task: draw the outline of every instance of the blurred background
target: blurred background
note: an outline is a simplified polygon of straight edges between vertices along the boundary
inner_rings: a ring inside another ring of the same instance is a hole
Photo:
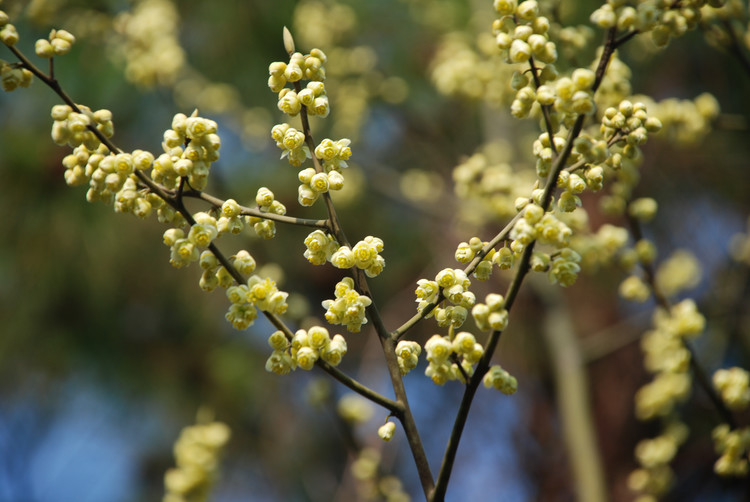
[[[173,269],[161,237],[165,228],[153,218],[144,222],[85,201],[85,189],[65,186],[61,161],[70,151],[51,142],[49,109],[60,100],[38,81],[31,88],[0,94],[0,212],[6,215],[0,246],[0,502],[144,501],[162,498],[164,472],[173,465],[172,444],[202,408],[233,430],[214,492],[215,501],[368,501],[357,478],[353,445],[378,451],[382,475],[396,475],[414,500],[421,500],[417,475],[401,432],[386,445],[374,433],[387,415],[374,407],[354,425],[337,414],[337,402],[349,392],[317,370],[280,377],[264,371],[271,327],[261,319],[245,332],[233,331],[223,318],[228,303],[222,293],[205,294],[198,288],[199,268]],[[34,42],[54,28],[66,28],[79,38],[71,54],[56,60],[55,75],[76,102],[113,111],[118,146],[157,152],[174,113],[199,111],[219,123],[221,159],[213,165],[207,192],[249,204],[260,186],[268,186],[296,217],[322,217],[322,206],[304,210],[296,203],[297,170],[280,159],[269,129],[283,118],[266,84],[268,63],[286,58],[281,40],[282,26],[292,29],[300,52],[318,47],[327,53],[331,117],[311,123],[316,138],[352,138],[352,166],[346,171],[347,189],[334,197],[350,241],[372,234],[385,240],[386,270],[370,284],[388,327],[393,330],[413,315],[415,282],[455,263],[453,253],[460,240],[493,237],[509,218],[491,203],[463,200],[453,191],[452,170],[477,151],[506,163],[523,177],[534,164],[530,145],[539,133],[533,121],[517,121],[508,115],[509,75],[492,51],[490,0],[274,1],[256,0],[205,2],[167,1],[7,0],[1,4],[20,30],[19,48],[32,55]],[[582,274],[575,286],[563,290],[533,279],[525,286],[495,358],[519,380],[519,392],[512,398],[481,388],[471,412],[447,500],[560,501],[577,500],[558,409],[554,351],[544,327],[552,312],[562,315],[585,374],[609,500],[633,500],[625,479],[634,468],[633,445],[659,428],[634,420],[632,395],[648,380],[637,339],[649,326],[653,304],[635,306],[617,299],[616,288],[626,273],[615,267]],[[748,232],[750,75],[733,56],[708,44],[701,29],[658,51],[636,38],[618,54],[632,69],[632,93],[690,101],[705,91],[715,95],[722,112],[711,124],[697,124],[648,143],[637,194],[660,200],[660,214],[646,230],[664,257],[679,248],[689,248],[703,267],[703,280],[689,293],[709,319],[708,331],[694,346],[707,371],[730,365],[748,366],[750,339],[747,264],[731,257]],[[219,241],[228,254],[245,247],[290,296],[290,322],[294,327],[324,313],[320,305],[343,275],[331,266],[311,267],[303,257],[305,229],[279,226],[276,239],[264,242],[249,233]],[[674,464],[678,483],[666,500],[740,500],[747,495],[744,483],[714,477],[710,430],[720,422],[705,393],[697,388],[681,410],[692,434]],[[438,387],[423,375],[425,362],[404,379],[432,467],[437,471],[463,389],[457,381]],[[350,349],[341,369],[391,397],[375,332],[365,328],[361,334],[346,334]],[[569,25],[584,23],[598,2],[541,2]],[[569,44],[570,65],[590,65],[603,33],[583,30],[584,47]],[[498,273],[476,290],[504,292],[510,277]],[[408,335],[421,343],[438,330],[430,319]],[[590,210],[591,227],[620,222]],[[2,47],[0,58],[13,61],[13,55]]]

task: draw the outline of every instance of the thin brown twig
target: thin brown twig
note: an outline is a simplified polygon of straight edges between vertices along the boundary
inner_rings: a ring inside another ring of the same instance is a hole
[[[550,115],[551,105],[541,105],[541,108],[547,131],[549,137],[550,147],[555,155],[558,154],[554,139],[554,133]],[[537,90],[542,85],[538,75],[538,69],[532,56],[529,61],[532,77]]]

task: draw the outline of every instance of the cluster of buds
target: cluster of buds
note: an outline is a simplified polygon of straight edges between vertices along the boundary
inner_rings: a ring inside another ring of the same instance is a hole
[[[171,228],[164,232],[163,238],[164,244],[170,246],[170,262],[174,267],[179,268],[186,266],[200,258],[200,251],[206,248],[218,235],[218,229],[216,225],[216,218],[205,212],[199,212],[194,215],[195,224],[191,226],[187,236],[182,228]]]
[[[276,145],[282,150],[281,158],[287,158],[290,164],[294,166],[299,166],[307,159],[312,157],[309,149],[305,142],[305,136],[303,132],[292,127],[286,123],[274,125],[271,134],[273,139],[276,141]]]
[[[654,316],[654,329],[646,333],[642,339],[641,346],[645,356],[644,361],[646,368],[655,375],[654,380],[639,389],[635,396],[636,406],[636,416],[640,419],[645,420],[660,416],[666,416],[673,410],[675,405],[688,397],[692,380],[688,370],[691,357],[689,350],[684,346],[684,340],[695,337],[702,332],[705,326],[705,319],[692,300],[687,299],[671,307],[669,311],[658,309]]]
[[[517,380],[499,365],[492,365],[483,378],[483,383],[486,388],[494,388],[507,395],[510,395],[515,393],[517,389]]]
[[[422,348],[417,342],[402,340],[398,342],[395,350],[400,371],[402,375],[406,375],[418,365],[418,357],[421,353]]]
[[[33,80],[33,74],[25,68],[21,67],[17,64],[12,64],[0,59],[0,81],[4,91],[9,92],[21,87],[26,88],[30,86]]]
[[[287,374],[298,367],[305,370],[311,370],[319,358],[332,366],[337,366],[341,361],[347,350],[347,344],[342,335],[336,334],[331,338],[327,329],[319,326],[315,326],[307,330],[300,329],[296,332],[290,342],[282,331],[276,331],[270,335],[268,342],[273,350],[266,363],[266,370],[278,374]]]
[[[18,64],[10,64],[3,60],[0,60],[0,79],[4,91],[9,92],[21,87],[25,88],[30,86],[33,79],[33,75],[28,69],[24,68]],[[10,23],[9,17],[5,11],[0,10],[0,42],[10,47],[14,46],[19,41],[19,36],[16,27]]]
[[[151,215],[154,209],[161,209],[167,204],[157,195],[139,186],[135,176],[131,176],[127,177],[115,197],[114,208],[116,212],[125,213],[131,213],[141,219],[146,219]],[[145,158],[154,159],[148,152],[136,151],[132,153],[136,160],[142,153]]]
[[[593,12],[590,17],[592,23],[604,29],[616,28],[623,31],[633,30],[643,33],[650,32],[652,40],[657,47],[665,47],[669,42],[670,38],[681,36],[698,26],[702,18],[701,9],[707,2],[712,8],[720,8],[726,0],[697,1],[693,0],[672,4],[668,2],[640,2],[635,6],[628,5],[624,2],[617,0],[609,0]]]
[[[240,274],[250,276],[245,284],[236,284],[235,279],[225,267],[221,265],[211,250],[206,249],[219,234],[216,218],[205,212],[194,214],[194,222],[187,234],[180,228],[170,228],[164,234],[164,243],[170,247],[170,263],[176,267],[182,267],[198,260],[203,271],[199,283],[202,290],[209,292],[220,286],[226,289],[226,294],[231,304],[225,316],[235,329],[242,330],[250,326],[257,317],[257,309],[273,314],[280,315],[286,312],[288,293],[279,291],[274,281],[269,278],[264,279],[256,275],[251,275],[257,266],[254,258],[245,250],[241,250],[231,257],[233,268]]]
[[[298,202],[303,206],[307,207],[311,206],[317,201],[321,194],[326,193],[330,190],[337,190],[343,188],[343,177],[340,172],[334,171],[329,173],[323,172],[317,172],[312,166],[299,171],[298,178],[301,183],[298,189]]]
[[[508,312],[505,308],[505,300],[502,295],[495,293],[490,293],[485,298],[483,303],[477,303],[471,310],[471,314],[478,328],[484,331],[502,331],[508,327]]]
[[[496,10],[501,17],[493,23],[493,31],[498,46],[509,63],[525,63],[532,57],[543,63],[554,63],[557,58],[557,50],[554,43],[549,40],[548,33],[550,22],[548,18],[539,15],[539,6],[536,0],[527,0],[519,3],[515,0],[495,0],[494,5]]]
[[[572,72],[570,77],[562,77],[555,80],[554,85],[543,84],[536,90],[536,99],[539,104],[545,106],[551,106],[562,118],[563,123],[570,124],[579,114],[591,115],[596,109],[593,97],[593,86],[595,82],[595,73],[587,68],[577,68]]]
[[[503,331],[507,327],[509,319],[509,314],[505,307],[504,297],[501,294],[491,293],[486,296],[484,303],[478,303],[471,309],[472,316],[477,326],[480,330],[487,331],[491,330],[496,331]]]
[[[268,85],[272,92],[280,93],[286,87],[287,83],[294,83],[304,79],[307,80],[321,82],[325,79],[325,69],[323,65],[328,59],[321,49],[313,48],[307,56],[295,51],[291,53],[289,63],[279,62],[274,62],[269,65],[269,74]]]
[[[173,119],[171,128],[164,132],[162,145],[164,153],[155,160],[151,176],[154,181],[170,188],[178,188],[180,178],[185,178],[191,187],[198,190],[205,188],[211,163],[219,159],[220,137],[216,134],[217,124],[212,120],[200,117],[196,109],[190,117],[180,113],[176,114]]]
[[[622,100],[617,108],[611,106],[605,110],[602,120],[601,132],[607,139],[625,141],[622,154],[629,158],[635,157],[634,147],[644,144],[648,138],[648,133],[655,133],[661,130],[662,125],[659,119],[648,115],[646,105],[640,102],[633,103],[628,100]]]
[[[1,42],[8,46],[13,46],[19,41],[19,36],[16,28],[10,21],[8,14],[4,11],[0,9],[0,42]]]
[[[230,307],[225,316],[235,329],[242,330],[250,326],[257,316],[257,309],[276,315],[280,315],[287,311],[288,305],[286,301],[289,293],[279,291],[274,281],[269,278],[263,279],[256,275],[251,275],[246,284],[235,285],[227,288],[226,294],[231,303]]]
[[[304,253],[305,258],[314,265],[322,265],[331,259],[332,255],[339,247],[338,243],[332,235],[321,230],[315,230],[305,238],[304,243],[307,249]]]
[[[528,204],[528,200],[523,200],[523,218],[518,219],[510,233],[511,243],[510,248],[514,253],[519,254],[532,242],[536,240],[543,244],[549,244],[558,249],[568,247],[572,231],[567,225],[550,212],[545,212],[537,202]]]
[[[336,141],[326,138],[315,148],[315,156],[321,160],[324,171],[328,173],[336,172],[340,172],[342,168],[348,167],[347,161],[350,157],[352,153],[349,146],[351,141],[345,138]]]
[[[351,248],[347,246],[341,246],[331,255],[330,260],[333,265],[338,268],[345,269],[356,267],[364,271],[368,277],[374,277],[380,274],[386,265],[384,259],[379,253],[383,251],[384,245],[383,241],[379,238],[371,236],[367,236],[364,240],[360,241]]]
[[[260,211],[278,215],[286,215],[286,209],[284,204],[276,200],[272,191],[266,187],[260,187],[256,194],[256,203]],[[246,216],[246,220],[248,224],[253,225],[254,230],[258,236],[265,239],[269,239],[274,237],[276,233],[275,221],[255,216]]]
[[[465,321],[468,315],[469,310],[474,306],[476,299],[474,293],[469,290],[471,283],[467,275],[463,270],[446,268],[442,270],[436,275],[435,282],[442,290],[445,297],[451,305],[444,307],[436,307],[431,313],[437,322],[438,326],[445,327],[449,326],[460,327]]]
[[[176,467],[168,470],[165,474],[164,481],[166,493],[163,499],[166,502],[173,502],[187,500],[200,500],[206,497],[217,478],[221,452],[231,436],[231,432],[228,426],[220,422],[211,422],[191,426],[184,428],[174,446],[174,451]]]
[[[74,111],[70,105],[56,105],[52,107],[51,116],[54,121],[51,134],[53,141],[59,145],[67,145],[73,148],[84,145],[91,153],[100,147],[100,141],[88,127],[94,127],[106,137],[111,137],[114,133],[111,111],[104,109],[93,112],[87,107],[83,105],[77,105],[79,112]]]
[[[743,477],[747,475],[750,470],[749,460],[750,456],[750,427],[746,427],[732,430],[727,424],[722,424],[714,429],[712,434],[716,450],[720,455],[714,465],[714,471],[721,476],[732,476]]]
[[[38,56],[44,58],[51,58],[64,55],[70,52],[75,41],[75,36],[65,30],[57,30],[53,29],[50,34],[48,39],[38,39],[35,44],[35,51]]]
[[[740,367],[734,367],[727,369],[721,369],[715,372],[713,376],[713,382],[714,386],[719,392],[722,399],[730,409],[739,411],[747,408],[750,404],[750,372]]]
[[[642,495],[636,500],[656,500],[667,493],[674,480],[674,473],[670,465],[680,447],[688,437],[689,432],[688,428],[684,423],[671,419],[660,436],[639,441],[635,448],[635,456],[640,466],[628,476],[628,488]]]
[[[326,138],[315,149],[315,156],[322,162],[322,171],[320,172],[311,167],[301,170],[298,175],[301,184],[298,189],[298,200],[300,205],[308,207],[315,203],[321,194],[342,189],[344,185],[344,178],[341,172],[341,168],[347,167],[347,161],[351,155],[350,139],[342,139],[335,142]]]
[[[234,282],[234,279],[231,275],[219,262],[215,255],[209,250],[204,250],[199,257],[199,265],[203,270],[199,285],[204,291],[209,292],[213,290],[218,286],[225,288],[231,287]],[[240,250],[231,258],[233,267],[241,274],[246,275],[252,274],[256,267],[255,259],[245,250]]]
[[[259,309],[266,312],[277,315],[281,315],[285,313],[288,307],[287,301],[288,293],[279,291],[274,280],[268,278],[262,279],[256,275],[251,275],[247,282],[248,290],[248,300]]]
[[[220,235],[227,233],[238,234],[244,229],[244,222],[241,217],[242,207],[233,199],[227,199],[221,206],[220,211],[221,215],[217,221],[217,227]]]
[[[515,0],[495,0],[495,9],[501,17],[493,22],[493,32],[502,55],[508,63],[530,63],[535,67],[535,62],[547,64],[536,75],[537,80],[543,84],[556,78],[557,72],[553,64],[557,59],[557,49],[555,43],[549,40],[550,20],[539,14],[539,6],[536,0],[527,0],[519,3]],[[529,79],[523,72],[515,71],[511,79],[511,87],[517,92],[510,107],[512,115],[518,118],[528,117],[533,105],[538,101],[534,86],[529,85]],[[545,95],[550,95],[552,98],[541,104],[552,104],[555,96],[548,90]]]
[[[452,304],[445,307],[435,307],[426,317],[434,316],[439,326],[444,327],[448,326],[459,327],[465,322],[469,310],[474,304],[477,297],[469,290],[471,283],[467,275],[463,270],[446,268],[439,272],[434,280],[421,279],[417,282],[418,286],[415,292],[418,305],[417,311],[422,312],[428,305],[436,302],[442,289],[443,296]]]
[[[139,150],[129,153],[110,154],[102,153],[107,151],[105,147],[101,147],[91,154],[83,144],[74,150],[73,154],[66,156],[63,161],[66,168],[66,180],[75,184],[83,184],[87,178],[90,186],[86,196],[89,202],[100,201],[108,203],[114,202],[114,209],[119,212],[134,212],[137,216],[145,217],[150,214],[152,205],[159,208],[163,205],[152,197],[147,199],[138,190],[138,182],[133,173],[137,170],[143,171],[151,167],[154,159],[151,153]],[[85,161],[85,167],[81,166]]]
[[[366,308],[372,304],[372,300],[367,296],[359,294],[354,287],[354,281],[351,277],[346,277],[336,284],[335,293],[335,298],[326,300],[322,302],[322,306],[326,309],[325,318],[330,324],[346,326],[347,330],[353,333],[359,332],[363,324],[367,323],[366,312]]]
[[[278,109],[289,116],[297,116],[304,106],[308,115],[314,115],[325,117],[329,114],[330,108],[323,81],[325,80],[325,69],[323,65],[328,59],[321,49],[313,48],[309,54],[304,55],[294,50],[294,43],[290,33],[285,29],[284,33],[285,45],[290,55],[289,63],[276,62],[270,63],[268,86],[274,92],[278,93]],[[303,90],[299,82],[304,79],[309,81]],[[287,83],[293,84],[294,88],[287,88]]]
[[[278,95],[279,99],[277,105],[278,109],[289,116],[296,116],[301,110],[304,105],[308,115],[316,115],[322,117],[328,116],[330,109],[329,101],[325,89],[325,85],[320,81],[312,81],[307,84],[307,86],[298,93],[294,89],[282,88]]]
[[[425,344],[426,357],[429,363],[425,371],[426,376],[430,377],[436,385],[442,385],[451,380],[465,381],[465,376],[470,377],[474,370],[473,365],[477,363],[484,353],[484,349],[481,344],[477,343],[474,335],[468,332],[459,332],[451,340],[448,336],[433,335]]]
[[[487,243],[476,237],[472,237],[469,242],[461,242],[457,247],[455,254],[455,258],[459,263],[468,264],[475,258],[476,254],[482,250]],[[488,280],[492,272],[492,266],[495,254],[495,250],[491,249],[482,259],[477,265],[473,273],[477,279],[483,281]]]
[[[580,265],[581,257],[577,252],[569,248],[564,248],[552,256],[548,269],[548,277],[551,283],[565,287],[570,286],[575,282],[581,269]]]
[[[603,188],[604,176],[604,169],[602,164],[610,158],[609,146],[606,141],[594,138],[584,132],[574,142],[573,148],[567,164],[586,165],[580,170],[573,171],[567,169],[560,172],[556,185],[564,190],[558,202],[558,207],[565,212],[570,212],[580,205],[579,194],[588,188],[592,191],[598,191]],[[536,157],[536,173],[541,178],[545,178],[549,175],[555,156],[555,150],[560,151],[564,146],[566,139],[560,135],[554,136],[554,151],[548,134],[543,132],[533,144],[533,152]],[[619,168],[620,163],[610,166],[615,169]]]

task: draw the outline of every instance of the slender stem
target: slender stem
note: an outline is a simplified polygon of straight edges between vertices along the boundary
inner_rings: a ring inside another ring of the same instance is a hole
[[[341,383],[360,395],[390,411],[395,416],[401,416],[404,412],[404,407],[399,403],[385,397],[359,382],[353,378],[347,375],[337,368],[319,358],[315,364]]]
[[[374,302],[369,308],[375,329],[378,333],[386,360],[390,378],[398,402],[402,409],[400,413],[393,413],[402,424],[418,473],[426,499],[434,488],[434,482],[427,457],[423,447],[415,420],[410,408],[395,350],[396,342],[389,334],[383,323],[382,319],[378,312]]]
[[[522,217],[522,213],[517,213],[504,227],[504,228],[479,251],[478,251],[473,259],[463,271],[468,275],[472,274],[479,264],[490,251],[496,247],[502,242],[507,240],[516,222]]]
[[[632,30],[622,36],[618,39],[614,40],[614,47],[616,48],[625,43],[640,33],[640,31],[638,30]]]
[[[328,220],[310,219],[299,218],[285,215],[280,215],[262,211],[257,208],[253,208],[240,205],[240,213],[243,215],[253,216],[278,222],[302,226],[306,226],[324,229],[328,229],[329,225]],[[225,200],[219,198],[199,190],[190,190],[183,193],[183,197],[188,197],[200,199],[210,203],[214,208],[219,208],[224,204]]]
[[[557,148],[554,141],[554,133],[550,115],[551,105],[542,105],[541,108],[547,131],[549,137],[550,147],[556,156],[557,154]],[[538,75],[538,69],[535,64],[533,57],[532,56],[529,60],[532,75],[536,89],[537,89],[542,85]]]
[[[456,454],[474,397],[482,379],[472,377],[467,381],[463,395],[455,418],[453,427],[447,444],[446,449],[436,481],[435,488],[428,500],[431,502],[442,502],[445,498],[447,487],[454,463]],[[486,373],[488,367],[484,367],[485,363],[481,359],[473,375],[477,375],[479,371]]]
[[[329,193],[325,191],[322,195],[327,212],[329,216],[328,222],[332,233],[336,238],[340,245],[349,246],[349,242],[344,232]],[[313,164],[316,172],[320,173],[324,171],[319,159],[315,156],[315,142],[311,130],[307,111],[307,107],[303,105],[299,114],[307,147],[311,153]],[[301,82],[294,82],[295,91],[299,93],[301,89]]]
[[[390,337],[397,341],[419,322],[430,314],[443,300],[445,298],[443,292],[442,288],[440,288],[436,299],[432,302],[428,304],[421,310],[398,328],[390,333]]]

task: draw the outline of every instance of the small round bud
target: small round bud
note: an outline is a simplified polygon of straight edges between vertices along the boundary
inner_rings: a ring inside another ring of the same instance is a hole
[[[5,24],[0,31],[0,41],[6,45],[10,46],[14,46],[19,40],[19,36],[16,29],[14,25],[10,24]]]
[[[396,426],[394,422],[388,421],[378,429],[378,435],[382,440],[386,441],[390,441],[393,437],[395,430]]]
[[[628,300],[641,303],[647,301],[651,295],[651,291],[648,285],[640,278],[633,275],[625,279],[619,286],[619,292],[622,297]]]
[[[531,49],[529,45],[524,41],[519,39],[514,39],[510,47],[510,58],[513,63],[523,63],[529,60],[531,56]]]
[[[652,198],[640,198],[631,202],[628,207],[628,212],[630,216],[643,222],[647,222],[653,219],[658,209],[658,203]]]
[[[535,0],[526,0],[519,4],[516,10],[517,15],[522,19],[529,21],[535,18],[538,14],[539,10],[539,6]]]
[[[295,53],[295,45],[293,37],[289,29],[284,25],[283,32],[283,39],[284,47],[287,52],[290,56]]]
[[[35,52],[39,57],[46,58],[51,58],[55,56],[55,50],[54,48],[47,39],[38,39],[35,44]]]

